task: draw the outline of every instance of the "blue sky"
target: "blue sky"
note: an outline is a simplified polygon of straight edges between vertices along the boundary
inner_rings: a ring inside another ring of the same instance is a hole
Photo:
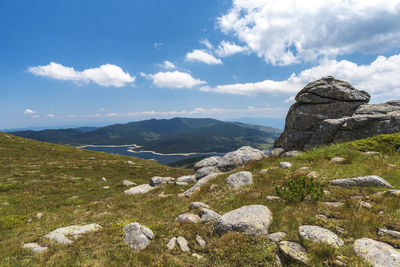
[[[187,1],[177,0],[109,1],[0,0],[0,129],[38,126],[87,125],[132,121],[151,118],[192,117],[211,117],[225,120],[244,117],[284,118],[296,93],[309,82],[330,74],[350,82],[357,88],[366,90],[372,94],[371,102],[376,103],[398,98],[400,90],[400,2],[393,0],[350,1],[344,0],[298,1],[290,0],[275,1],[271,0],[215,0]]]

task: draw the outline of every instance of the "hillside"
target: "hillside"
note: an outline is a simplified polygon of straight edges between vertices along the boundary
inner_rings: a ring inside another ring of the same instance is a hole
[[[151,150],[162,153],[213,152],[226,152],[234,150],[244,145],[249,145],[261,148],[268,148],[278,136],[281,131],[275,128],[230,122],[224,122],[212,119],[175,118],[170,120],[165,119],[159,120],[154,119],[124,124],[117,124],[99,128],[89,131],[81,128],[71,129],[50,130],[36,131],[25,131],[13,132],[12,134],[41,141],[78,146],[79,145],[116,145],[135,144],[143,146],[142,150]]]
[[[122,180],[127,179],[140,184],[147,183],[153,175],[177,177],[193,172],[160,165],[156,163],[131,157],[112,155],[35,141],[0,133],[0,265],[25,266],[117,266],[127,265],[136,266],[275,266],[277,253],[285,266],[298,266],[284,260],[276,244],[264,236],[255,237],[237,233],[230,233],[220,236],[216,234],[212,223],[180,224],[174,220],[178,215],[189,211],[188,206],[191,201],[201,201],[210,205],[212,210],[222,214],[245,205],[257,204],[267,206],[273,214],[273,221],[269,228],[270,233],[281,231],[288,233],[283,239],[298,242],[304,246],[313,266],[320,266],[324,261],[330,266],[338,266],[338,261],[348,266],[370,266],[354,254],[353,243],[357,238],[367,237],[400,247],[400,240],[392,237],[378,236],[377,229],[384,228],[400,231],[399,196],[375,194],[386,189],[370,187],[358,188],[344,188],[328,185],[329,180],[373,174],[381,176],[396,188],[400,188],[400,156],[397,150],[400,145],[400,134],[379,136],[368,139],[314,149],[293,158],[267,158],[247,165],[229,173],[220,174],[212,183],[204,185],[200,192],[189,198],[180,198],[176,195],[191,186],[166,185],[143,195],[130,196],[122,194],[127,188],[122,185]],[[316,171],[319,181],[329,193],[325,193],[319,200],[290,203],[283,200],[268,200],[267,196],[276,195],[274,187],[284,185],[290,177],[298,177],[300,167],[309,167],[309,171]],[[70,245],[53,245],[42,236],[60,227],[96,223],[103,227],[100,231],[81,236]],[[138,222],[150,228],[156,236],[145,250],[131,251],[122,239],[122,227],[131,222]],[[336,233],[344,242],[344,246],[335,248],[315,243],[299,238],[298,226],[306,224],[322,226]],[[232,173],[239,170],[247,170],[253,174],[254,184],[237,190],[229,189],[224,181]],[[172,236],[183,236],[188,240],[191,253],[181,252],[179,248],[168,250],[166,245]],[[50,247],[47,251],[37,255],[20,247],[29,241]],[[289,161],[292,165],[290,169],[274,168],[282,161]],[[200,235],[206,242],[204,249],[195,242],[195,235]],[[344,203],[338,207],[330,207],[323,203],[332,201]],[[343,157],[345,161],[335,164],[329,160],[337,156]],[[370,203],[372,208],[360,207],[360,200]],[[380,151],[366,156],[362,151]],[[201,255],[201,259],[191,256],[193,252]],[[36,217],[38,213],[44,213],[41,218]],[[270,171],[260,173],[263,168]],[[100,181],[103,176],[108,181]]]

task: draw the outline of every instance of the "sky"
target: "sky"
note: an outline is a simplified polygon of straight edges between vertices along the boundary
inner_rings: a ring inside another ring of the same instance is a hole
[[[0,0],[0,129],[69,125],[95,125],[134,121],[153,118],[192,117],[206,117],[228,120],[245,117],[284,119],[290,106],[294,103],[294,97],[307,83],[329,75],[350,82],[355,88],[368,91],[371,95],[371,104],[400,98],[400,0],[279,0],[138,0],[134,1],[126,0]]]

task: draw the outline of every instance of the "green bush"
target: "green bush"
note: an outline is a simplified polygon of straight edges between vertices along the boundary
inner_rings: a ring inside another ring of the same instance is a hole
[[[314,201],[319,200],[323,194],[323,185],[313,179],[313,178],[305,176],[299,176],[301,177],[293,178],[289,179],[286,185],[280,187],[276,185],[275,189],[278,196],[282,198],[288,202],[298,202],[306,200],[308,198]]]

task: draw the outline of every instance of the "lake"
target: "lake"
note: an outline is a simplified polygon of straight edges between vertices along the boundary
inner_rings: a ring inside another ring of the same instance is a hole
[[[87,146],[79,147],[82,149],[98,151],[114,154],[118,154],[132,156],[144,159],[151,159],[155,160],[161,164],[167,164],[172,163],[178,161],[201,156],[222,156],[226,153],[185,153],[163,154],[150,151],[146,151],[142,152],[138,151],[134,151],[139,147],[135,145],[117,146],[94,146]]]

